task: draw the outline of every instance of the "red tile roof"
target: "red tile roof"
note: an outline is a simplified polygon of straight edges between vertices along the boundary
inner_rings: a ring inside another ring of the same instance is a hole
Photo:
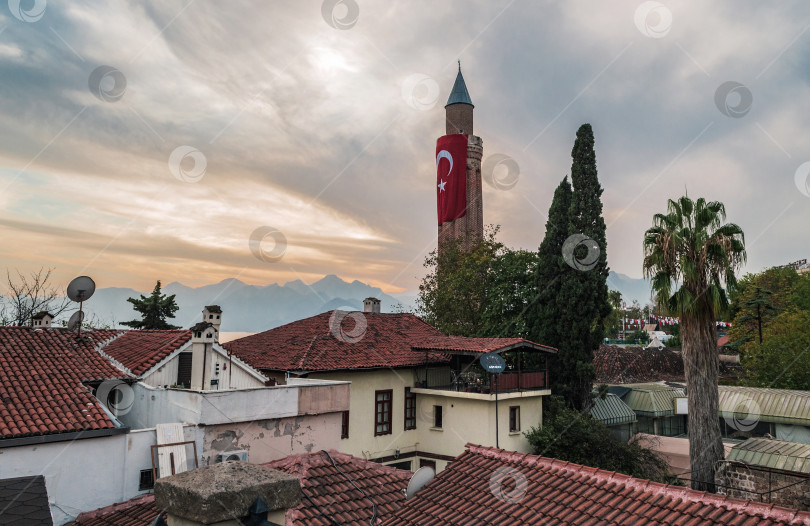
[[[186,343],[191,339],[191,330],[129,330],[120,332],[120,336],[102,348],[104,353],[123,365],[137,375],[141,375]]]
[[[684,381],[684,365],[682,355],[671,348],[664,349],[635,347],[622,347],[610,345],[600,345],[599,349],[595,350],[593,363],[596,375],[595,383],[615,384],[666,381]]]
[[[282,371],[309,371],[418,366],[425,363],[425,354],[412,352],[411,344],[444,334],[411,313],[375,313],[330,311],[224,344],[227,349],[252,366],[259,369]],[[432,363],[447,363],[451,359],[447,354],[429,353],[428,360]]]
[[[810,524],[810,512],[796,510],[668,485],[543,457],[467,444],[467,450],[403,506],[394,517],[385,522],[384,526],[448,526],[566,524],[600,524],[759,525]]]
[[[72,522],[65,526],[149,526],[161,512],[154,504],[154,494],[148,494],[92,511],[82,513]]]
[[[112,428],[116,427],[83,381],[131,378],[96,351],[95,347],[116,335],[118,331],[98,330],[82,333],[82,338],[77,341],[75,332],[64,329],[37,329],[25,327],[0,327],[0,439],[17,438],[40,435]]]
[[[532,349],[555,353],[557,349],[539,344],[520,338],[482,338],[451,336],[439,336],[428,338],[416,343],[412,346],[414,350],[445,350],[450,352],[469,353],[483,353],[500,351],[501,352],[517,348]]]
[[[332,519],[345,526],[368,526],[372,517],[372,505],[369,498],[377,504],[377,518],[383,520],[394,516],[405,502],[404,492],[412,473],[330,450],[329,454],[340,470],[335,468],[324,452],[294,455],[263,465],[296,476],[300,479],[304,497],[298,507],[287,511],[285,526],[329,526],[333,524],[323,514],[331,515]],[[341,471],[366,494],[361,493],[342,475]]]

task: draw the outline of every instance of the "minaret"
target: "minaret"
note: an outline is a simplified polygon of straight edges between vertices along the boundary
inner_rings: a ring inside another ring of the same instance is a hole
[[[466,173],[466,213],[463,217],[444,223],[438,227],[439,250],[444,242],[455,239],[460,241],[461,247],[466,251],[477,241],[483,239],[483,212],[481,167],[483,150],[482,139],[473,134],[473,113],[474,107],[461,72],[460,60],[459,70],[445,108],[446,112],[446,134],[468,134],[468,147]]]

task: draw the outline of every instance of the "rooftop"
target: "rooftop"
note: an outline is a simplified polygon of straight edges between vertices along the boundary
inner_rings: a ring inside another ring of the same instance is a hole
[[[683,388],[670,386],[661,384],[650,383],[648,384],[629,384],[621,387],[631,389],[621,397],[623,402],[633,410],[637,415],[657,417],[662,416],[670,416],[674,415],[675,405],[674,399],[686,397],[686,393]]]
[[[410,313],[380,313],[329,311],[263,332],[228,342],[222,346],[252,366],[259,369],[281,371],[316,371],[420,366],[425,364],[425,354],[411,352],[413,343],[433,337],[445,337],[440,331]],[[446,354],[429,353],[428,363],[448,363],[450,358]]]
[[[384,526],[465,526],[479,524],[519,526],[541,524],[616,524],[749,525],[810,524],[810,513],[693,490],[680,486],[672,486],[535,455],[507,451],[468,444],[467,450],[404,505],[393,519],[384,522]]]
[[[325,515],[345,526],[367,526],[372,518],[372,508],[369,498],[377,504],[377,518],[383,520],[393,517],[405,502],[404,492],[412,473],[330,450],[327,457],[326,452],[294,455],[263,465],[296,476],[300,479],[303,496],[300,506],[287,510],[286,525],[327,526],[334,524]],[[329,456],[334,460],[334,466]]]
[[[645,349],[641,347],[622,347],[611,345],[600,345],[599,349],[594,352],[594,364],[596,375],[595,383],[618,384],[654,381],[684,381],[684,364],[681,354],[667,347],[661,350],[654,348]]]
[[[117,335],[117,331],[97,330],[82,333],[82,337],[78,340],[76,332],[65,329],[37,329],[26,327],[0,327],[0,439],[8,439],[82,431],[108,429],[117,427],[92,393],[86,382],[100,382],[106,379],[133,379],[96,351],[97,346]]]
[[[445,107],[455,104],[467,104],[474,107],[472,102],[463,77],[461,71],[460,62],[459,64],[459,70]]]
[[[724,386],[719,386],[719,409],[722,414],[732,415],[736,412],[756,414],[759,420],[765,422],[810,426],[810,392],[806,391],[732,386]]]
[[[79,514],[77,518],[66,526],[149,526],[161,514],[154,502],[154,494],[148,494],[95,510]]]
[[[520,338],[481,338],[439,335],[441,336],[433,336],[417,342],[412,345],[413,350],[420,351],[445,351],[452,354],[466,354],[477,355],[490,352],[502,353],[512,350],[526,350],[556,353],[557,349],[539,344]]]
[[[138,376],[143,374],[169,355],[189,341],[191,337],[191,330],[129,330],[120,332],[118,336],[111,342],[103,346],[102,351]]]
[[[745,441],[732,447],[727,459],[743,462],[747,464],[781,470],[805,473],[810,473],[810,445],[765,438],[750,438]]]
[[[31,477],[19,477],[0,480],[0,523],[4,526],[27,526],[35,524],[39,526],[52,526],[53,522],[44,477],[40,475]]]
[[[604,399],[597,397],[594,400],[594,404],[590,412],[591,416],[596,419],[607,425],[614,425],[626,423],[636,422],[637,418],[635,412],[616,395],[608,393]]]

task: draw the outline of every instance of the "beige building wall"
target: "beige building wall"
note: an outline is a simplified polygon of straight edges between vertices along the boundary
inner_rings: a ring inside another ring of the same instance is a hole
[[[407,457],[417,452],[428,453],[424,458],[435,461],[438,472],[445,468],[448,458],[456,457],[464,451],[465,444],[470,443],[492,447],[496,446],[495,427],[495,395],[414,388],[417,369],[380,369],[363,371],[344,371],[313,373],[308,378],[351,382],[351,393],[349,423],[349,438],[340,440],[338,450],[365,459],[384,459],[383,464],[392,464],[412,460],[412,469],[418,469],[421,456]],[[542,397],[551,394],[549,390],[498,394],[499,444],[501,448],[521,452],[530,452],[529,443],[523,434],[531,428],[542,425]],[[375,436],[375,391],[392,389],[392,434]],[[409,387],[416,396],[416,429],[405,431],[404,427],[405,405],[405,387]],[[509,406],[520,407],[520,432],[509,433]],[[435,405],[443,407],[443,425],[441,430],[433,429]]]

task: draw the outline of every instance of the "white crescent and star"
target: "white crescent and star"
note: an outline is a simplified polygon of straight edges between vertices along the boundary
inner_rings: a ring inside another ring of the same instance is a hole
[[[452,171],[453,163],[453,159],[451,154],[446,150],[441,150],[437,155],[436,160],[437,168],[442,158],[448,159],[450,165],[447,173],[448,177]],[[447,182],[442,179],[437,186],[440,192],[445,191],[445,187]]]

